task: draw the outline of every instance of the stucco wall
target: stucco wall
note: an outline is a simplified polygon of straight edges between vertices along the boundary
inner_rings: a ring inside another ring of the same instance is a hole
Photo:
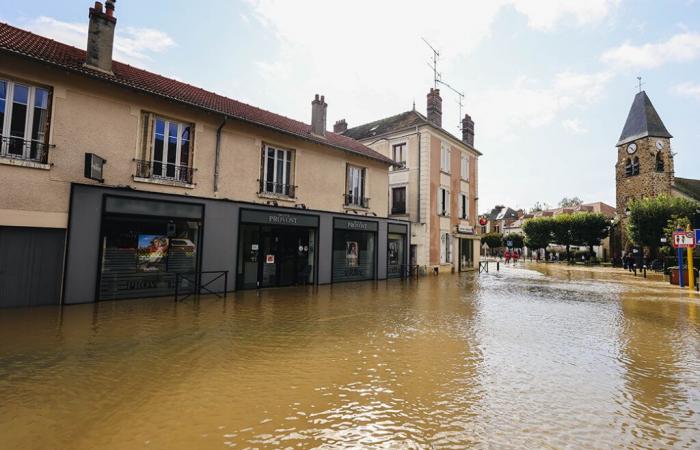
[[[49,153],[50,170],[0,164],[0,178],[4,194],[0,198],[0,225],[67,227],[70,182],[95,183],[83,177],[84,153],[95,153],[107,160],[104,175],[106,185],[129,186],[139,190],[216,198],[225,198],[264,203],[267,199],[257,195],[262,142],[278,145],[295,151],[295,176],[293,182],[298,186],[296,203],[304,203],[308,208],[342,212],[347,163],[367,168],[367,195],[370,199],[370,211],[384,218],[388,212],[388,167],[382,163],[340,150],[237,121],[229,120],[222,134],[220,181],[220,192],[214,192],[214,170],[216,131],[223,117],[129,90],[3,54],[0,58],[0,77],[52,87],[50,142],[54,146]],[[194,124],[194,188],[138,182],[133,180],[136,168],[135,160],[140,158],[143,129],[141,115],[143,111]],[[50,221],[43,217],[45,212],[54,213]],[[293,206],[294,202],[278,201],[286,206]]]

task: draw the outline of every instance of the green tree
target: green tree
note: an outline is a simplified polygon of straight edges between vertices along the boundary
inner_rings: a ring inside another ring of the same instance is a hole
[[[578,245],[582,243],[582,241],[575,224],[577,219],[574,214],[559,214],[561,215],[554,216],[552,232],[554,242],[560,245],[564,245],[566,248],[566,255],[567,261],[571,261],[571,256],[570,249],[571,245]]]
[[[583,244],[589,246],[589,254],[593,256],[593,247],[599,245],[604,238],[608,237],[611,225],[609,221],[604,215],[598,213],[582,212],[572,214],[572,223],[574,239],[578,244]]]
[[[663,236],[666,237],[666,241],[668,246],[672,247],[673,240],[672,239],[672,234],[677,231],[678,228],[685,230],[691,225],[691,221],[688,217],[675,214],[667,221],[667,224],[664,228],[663,232]]]
[[[508,240],[512,242],[511,248],[523,248],[523,236],[518,233],[512,232],[502,237],[502,246],[507,246]]]
[[[542,249],[546,249],[548,245],[552,242],[553,222],[552,217],[537,217],[525,221],[522,227],[523,231],[525,234],[525,244],[530,248],[537,250]]]
[[[697,202],[684,198],[661,195],[657,197],[634,200],[628,203],[629,217],[626,228],[627,237],[636,245],[648,247],[653,257],[657,256],[657,250],[664,235],[664,230],[668,225],[669,221],[674,216],[687,218],[692,217],[700,206]]]
[[[482,243],[486,243],[491,250],[493,250],[502,247],[503,234],[499,233],[492,232],[485,235],[481,238]]]
[[[562,208],[568,208],[578,206],[582,204],[583,202],[579,197],[575,196],[574,197],[568,198],[569,197],[564,197],[559,203],[559,207]]]

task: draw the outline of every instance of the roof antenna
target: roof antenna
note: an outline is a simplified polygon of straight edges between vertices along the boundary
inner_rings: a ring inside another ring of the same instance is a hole
[[[642,78],[641,76],[637,76],[639,92],[641,93],[642,91],[642,87],[645,83],[642,82]]]
[[[428,62],[428,66],[433,69],[434,79],[434,88],[437,89],[438,85],[442,85],[446,87],[456,94],[457,94],[458,98],[457,104],[459,105],[459,122],[457,128],[462,132],[462,111],[463,107],[464,93],[458,90],[446,82],[443,81],[441,73],[437,69],[437,62],[440,55],[439,51],[434,48],[425,38],[421,37],[421,38],[425,43],[433,52],[433,63]]]

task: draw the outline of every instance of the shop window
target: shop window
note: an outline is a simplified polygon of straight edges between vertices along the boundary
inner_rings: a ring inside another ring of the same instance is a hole
[[[364,208],[368,208],[369,199],[365,197],[366,181],[366,168],[357,167],[352,165],[347,165],[345,204],[347,206],[352,206]]]
[[[0,156],[42,163],[48,163],[48,137],[50,93],[48,89],[2,79],[0,79]]]
[[[450,192],[446,189],[441,187],[438,191],[437,208],[437,214],[441,216],[449,216],[450,204]]]
[[[392,188],[392,201],[391,214],[406,214],[406,186],[396,187]]]
[[[178,122],[148,113],[144,113],[143,119],[144,125],[144,133],[142,155],[142,159],[137,161],[137,177],[168,180],[188,184],[193,184],[193,148],[194,128],[193,124]]]
[[[441,171],[449,174],[450,172],[451,153],[450,146],[445,143],[441,143]]]
[[[396,169],[402,169],[406,167],[407,155],[407,143],[401,143],[400,144],[396,144],[392,146],[392,158],[397,165]]]
[[[260,184],[260,192],[263,193],[280,195],[288,197],[295,197],[295,190],[292,183],[293,175],[294,152],[291,150],[286,150],[266,145],[263,147],[262,164],[262,174]]]
[[[374,279],[375,269],[375,233],[371,232],[342,230],[337,229],[334,233],[333,246],[333,281],[352,281]]]

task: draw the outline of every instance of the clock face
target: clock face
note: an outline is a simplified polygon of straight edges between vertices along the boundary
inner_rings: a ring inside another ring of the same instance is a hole
[[[628,145],[627,149],[627,153],[630,154],[630,155],[635,153],[637,149],[637,145],[634,143],[632,143]]]
[[[663,141],[659,140],[657,140],[656,143],[656,147],[658,150],[662,150],[664,148],[664,144]]]

